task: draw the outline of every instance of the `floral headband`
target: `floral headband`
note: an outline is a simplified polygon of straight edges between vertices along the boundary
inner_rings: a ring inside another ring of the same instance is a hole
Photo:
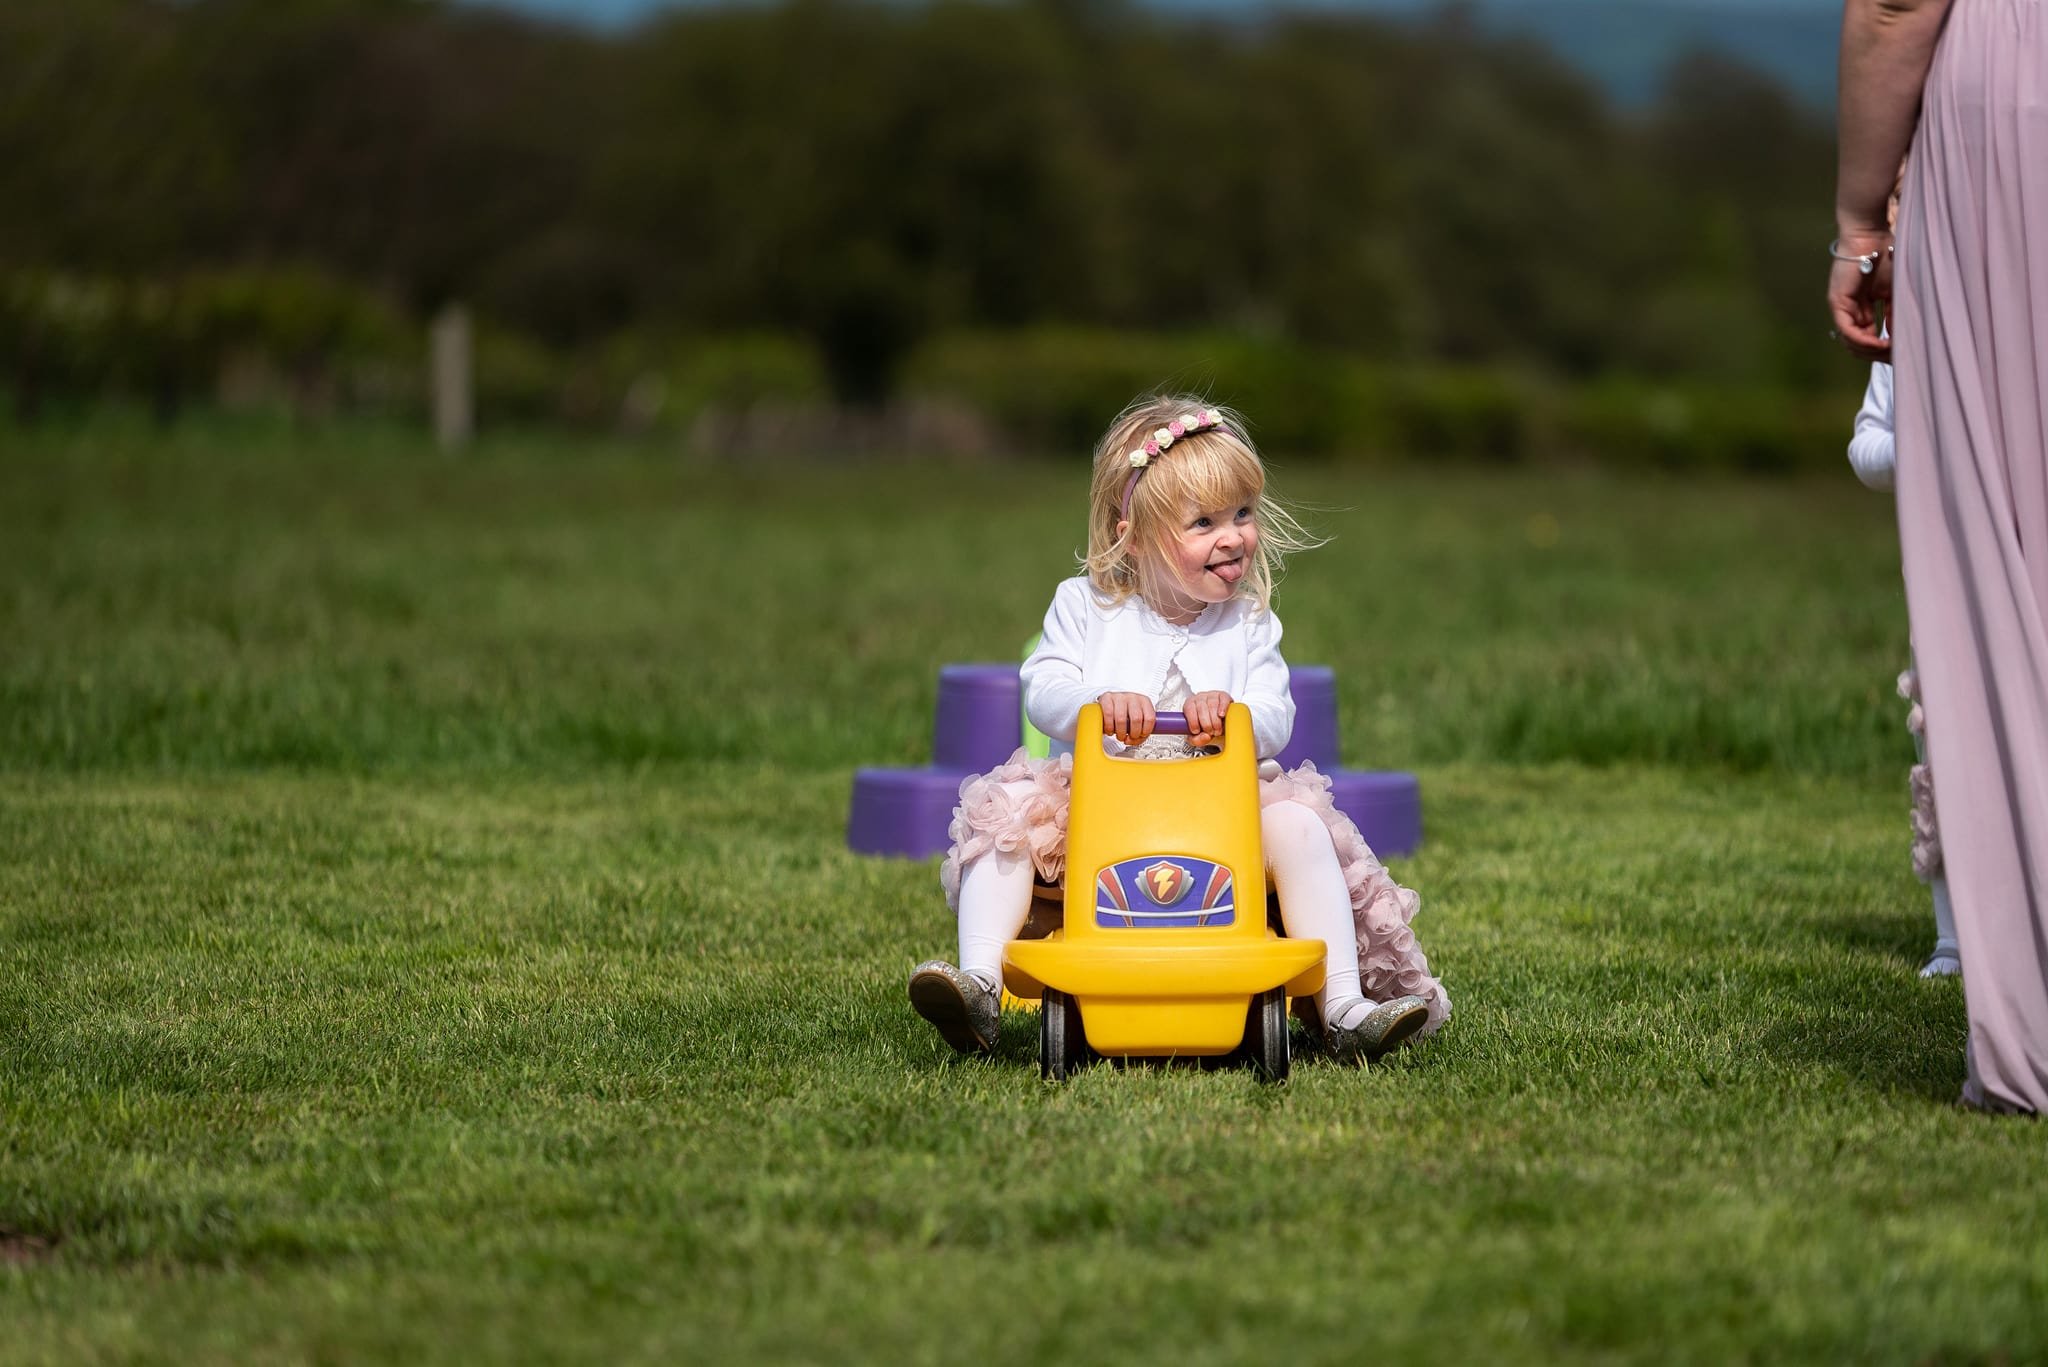
[[[1121,519],[1128,520],[1132,495],[1139,480],[1151,462],[1166,451],[1177,439],[1222,426],[1222,417],[1215,410],[1203,409],[1174,419],[1165,426],[1154,431],[1139,448],[1129,451],[1127,459],[1133,470],[1123,492],[1120,509]]]

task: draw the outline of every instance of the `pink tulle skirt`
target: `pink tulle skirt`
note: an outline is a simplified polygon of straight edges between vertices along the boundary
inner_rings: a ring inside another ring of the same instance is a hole
[[[1348,816],[1335,806],[1330,779],[1306,762],[1294,770],[1260,782],[1261,806],[1294,801],[1316,813],[1329,831],[1350,896],[1363,990],[1374,1001],[1410,994],[1425,1000],[1430,1016],[1422,1034],[1434,1032],[1450,1014],[1450,1000],[1441,982],[1432,973],[1410,926],[1420,906],[1420,895],[1394,881]],[[1072,758],[1032,759],[1020,748],[1004,765],[964,780],[949,832],[952,843],[941,868],[941,882],[948,905],[956,910],[964,865],[990,852],[1028,853],[1042,882],[1057,882],[1064,870]]]
[[[1924,760],[1924,714],[1916,671],[1909,669],[1899,675],[1897,686],[1899,696],[1910,703],[1907,726],[1923,756],[1909,771],[1909,791],[1911,800],[1912,864],[1915,875],[1925,883],[1944,873],[1930,766]]]

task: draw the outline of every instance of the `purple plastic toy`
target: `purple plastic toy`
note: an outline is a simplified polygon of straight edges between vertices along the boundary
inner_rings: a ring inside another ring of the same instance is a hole
[[[1005,762],[1022,743],[1021,698],[1017,664],[951,664],[942,668],[934,724],[933,765],[919,769],[866,768],[855,771],[847,843],[855,852],[921,858],[947,850],[948,828],[962,780]],[[1419,783],[1413,774],[1396,771],[1343,771],[1340,767],[1334,670],[1309,664],[1291,668],[1291,688],[1297,711],[1293,735],[1277,759],[1287,769],[1309,760],[1332,779],[1335,804],[1353,820],[1375,852],[1385,857],[1409,854],[1420,846],[1422,835]]]
[[[985,772],[1008,760],[1022,741],[1019,666],[1015,664],[949,664],[941,668],[934,724],[933,768]]]
[[[960,785],[974,770],[865,768],[856,771],[847,838],[849,848],[859,853],[921,858],[944,853],[949,846],[948,829],[953,808],[958,805]]]
[[[1296,708],[1294,727],[1288,744],[1276,758],[1283,770],[1291,770],[1306,761],[1313,761],[1320,772],[1332,773],[1337,769],[1340,755],[1334,670],[1329,667],[1310,665],[1290,669],[1290,689]]]
[[[948,664],[941,669],[934,722],[933,765],[919,769],[864,768],[856,771],[847,838],[855,852],[920,858],[944,852],[950,844],[947,832],[963,779],[1004,763],[1022,743],[1021,700],[1018,664]]]

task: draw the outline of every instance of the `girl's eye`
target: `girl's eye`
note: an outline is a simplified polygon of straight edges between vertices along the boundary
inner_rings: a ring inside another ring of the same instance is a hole
[[[1254,512],[1249,504],[1240,508],[1236,514],[1237,521],[1245,521],[1250,519]]]
[[[1196,518],[1191,525],[1194,529],[1206,529],[1212,525],[1211,519],[1205,515]]]

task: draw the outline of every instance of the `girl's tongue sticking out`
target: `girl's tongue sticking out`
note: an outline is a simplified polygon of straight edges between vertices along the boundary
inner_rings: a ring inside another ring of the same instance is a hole
[[[1242,556],[1208,566],[1209,571],[1227,584],[1234,584],[1242,577],[1244,570],[1244,562]]]

